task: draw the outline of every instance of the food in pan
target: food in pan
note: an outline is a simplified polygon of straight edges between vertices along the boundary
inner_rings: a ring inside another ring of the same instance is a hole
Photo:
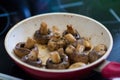
[[[21,42],[17,43],[14,49],[14,54],[20,59],[24,62],[37,67],[49,69],[68,69],[80,67],[85,66],[97,60],[101,57],[106,53],[107,49],[106,45],[102,44],[99,44],[95,46],[92,45],[89,39],[84,36],[84,37],[80,35],[78,31],[71,25],[66,25],[67,29],[65,30],[61,33],[58,28],[54,26],[54,30],[50,29],[49,28],[45,22],[42,22],[40,26],[39,30],[36,30],[33,35],[33,38],[29,38],[25,41],[27,42]]]

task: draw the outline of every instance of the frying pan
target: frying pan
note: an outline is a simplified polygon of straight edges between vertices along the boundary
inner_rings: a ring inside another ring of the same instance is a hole
[[[43,78],[62,79],[69,79],[79,77],[79,78],[83,78],[87,76],[92,71],[90,70],[96,69],[96,70],[101,72],[101,73],[104,77],[109,78],[120,77],[120,63],[107,61],[106,59],[109,55],[112,49],[113,43],[112,35],[106,27],[97,21],[88,17],[81,15],[69,13],[49,13],[45,14],[42,14],[31,17],[20,22],[11,28],[9,32],[7,34],[5,40],[5,47],[8,54],[13,60],[16,64],[29,74],[36,78],[40,79],[41,77]],[[23,62],[14,55],[13,50],[15,46],[18,42],[25,42],[28,37],[33,37],[34,32],[39,29],[41,21],[42,23],[43,21],[47,23],[50,28],[52,28],[52,26],[56,26],[62,31],[66,29],[66,25],[68,24],[72,24],[77,31],[79,32],[81,36],[90,37],[91,37],[91,44],[94,46],[100,44],[104,44],[106,45],[108,49],[106,53],[106,54],[99,59],[92,63],[86,66],[73,69],[57,70],[45,69],[32,66]]]

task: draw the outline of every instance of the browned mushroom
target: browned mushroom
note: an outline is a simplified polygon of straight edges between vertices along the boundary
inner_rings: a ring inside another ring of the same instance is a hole
[[[80,39],[75,41],[66,47],[65,51],[68,56],[69,56],[71,63],[80,62],[86,63],[86,65],[89,61],[88,54],[91,49],[91,45],[89,41],[84,38],[82,38]]]
[[[72,27],[72,25],[67,25],[67,31],[66,29],[63,33],[63,36],[69,33],[73,35],[77,40],[80,39],[80,35],[77,31],[77,30]]]
[[[60,38],[62,39],[60,39],[57,41],[51,40],[53,39],[49,40],[49,41],[47,46],[50,51],[52,51],[56,50],[60,48],[64,48],[66,45],[64,44],[66,44],[64,39]]]
[[[72,63],[74,64],[70,65],[69,69],[77,68],[81,67],[86,66],[86,64],[81,62],[75,62],[77,63]]]
[[[70,55],[69,56],[70,59],[72,63],[78,62],[82,62],[87,64],[89,60],[88,57],[88,53],[87,52],[83,52],[79,53],[77,52],[75,52]]]
[[[60,35],[61,34],[57,32],[55,33],[54,33],[53,37],[50,39],[47,45],[49,50],[52,51],[56,50],[60,48],[64,48],[66,45],[65,39]]]
[[[37,30],[34,34],[34,38],[37,42],[38,43],[43,44],[47,44],[50,39],[51,38],[53,34],[50,30],[49,28],[48,30],[47,24],[44,22],[42,22],[39,30]]]
[[[25,44],[24,42],[21,42],[17,43],[15,47],[14,52],[17,57],[21,58],[26,55],[30,53],[30,49],[24,48]]]
[[[107,50],[107,48],[104,44],[100,44],[96,46],[95,46],[91,52],[89,54],[89,62],[93,62],[97,60],[105,54]]]
[[[33,39],[29,37],[28,38],[26,42],[25,41],[25,46],[24,47],[29,49],[33,48],[34,44],[36,44],[36,41]]]
[[[69,33],[64,36],[64,37],[68,45],[69,44],[74,43],[76,40],[72,34]]]
[[[85,51],[85,46],[80,44],[79,44],[75,47],[71,45],[68,46],[65,51],[67,52],[65,53],[69,56],[71,63],[80,62],[86,63],[87,65],[88,61],[88,53],[89,52]]]
[[[60,54],[56,51],[52,52],[51,53],[51,58],[48,59],[46,63],[46,68],[51,69],[64,69],[68,68],[70,64],[69,65],[69,60],[67,55],[63,54]]]
[[[107,51],[107,47],[103,44],[98,44],[100,45],[95,46],[93,50],[98,51]]]
[[[29,54],[26,55],[21,58],[22,61],[31,65],[37,66],[38,67],[42,67],[42,63],[41,59],[38,58],[38,48],[36,46],[35,48],[31,50]]]
[[[20,58],[30,53],[31,49],[34,48],[35,41],[33,39],[29,38],[28,38],[26,42],[20,42],[16,44],[14,51],[15,55],[19,57]]]
[[[60,55],[64,54],[64,49],[62,48],[60,48],[57,50],[59,54]]]
[[[83,37],[81,38],[80,39],[75,41],[75,42],[70,45],[74,45],[72,46],[77,47],[78,44],[84,45],[85,49],[85,51],[90,51],[92,48],[92,46],[89,40]]]
[[[70,46],[69,44],[65,50],[66,54],[69,55],[74,53],[75,49],[75,47],[71,45]]]

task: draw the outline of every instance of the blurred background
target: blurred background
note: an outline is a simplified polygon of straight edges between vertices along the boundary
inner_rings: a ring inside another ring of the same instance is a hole
[[[115,61],[120,62],[120,50],[119,52],[120,46],[120,7],[120,0],[0,0],[0,73],[4,73],[13,76],[18,77],[24,79],[33,79],[25,73],[14,64],[9,57],[6,52],[4,48],[4,39],[7,32],[10,28],[20,21],[24,19],[32,16],[41,14],[45,13],[56,12],[67,12],[79,14],[87,16],[92,18],[100,22],[108,28],[112,34],[114,41],[113,49],[110,55],[107,59],[107,60],[111,61]],[[100,74],[94,71],[93,72],[93,73],[84,79],[87,80],[108,80],[104,78],[100,75]]]

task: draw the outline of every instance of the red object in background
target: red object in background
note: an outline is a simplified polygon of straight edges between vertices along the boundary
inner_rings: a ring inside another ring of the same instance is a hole
[[[120,77],[120,63],[114,62],[110,62],[109,64],[105,66],[101,72],[104,77],[109,78],[113,78]]]

